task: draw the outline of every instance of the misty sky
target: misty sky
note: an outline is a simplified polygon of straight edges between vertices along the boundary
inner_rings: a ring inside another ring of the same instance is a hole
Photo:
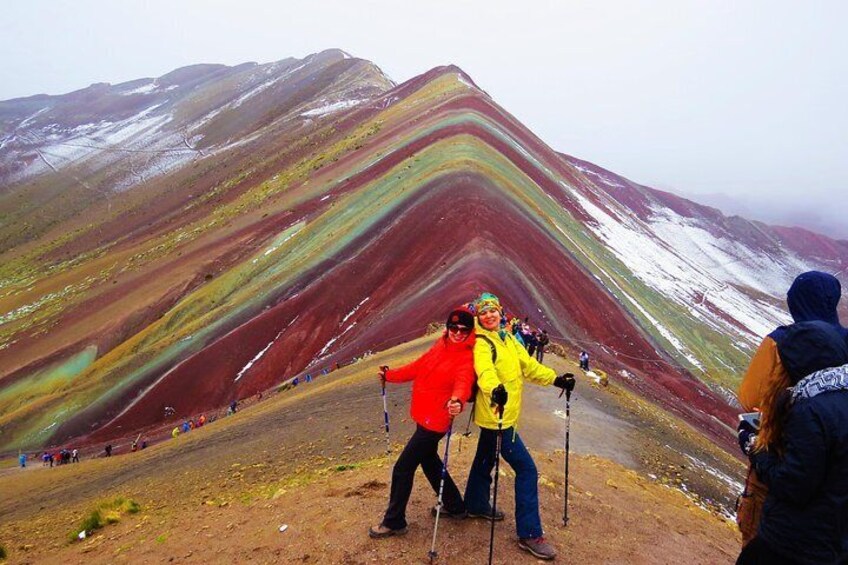
[[[848,19],[848,2],[723,1],[603,2],[428,1],[419,3],[391,1],[164,1],[21,1],[4,3],[0,25],[0,100],[41,93],[62,94],[98,82],[117,82],[161,75],[177,67],[200,62],[234,64],[250,61],[267,62],[337,47],[374,62],[398,83],[441,64],[456,63],[501,104],[556,149],[599,164],[640,183],[686,195],[729,212],[783,224],[801,224],[848,239],[848,108],[848,34],[842,28]]]

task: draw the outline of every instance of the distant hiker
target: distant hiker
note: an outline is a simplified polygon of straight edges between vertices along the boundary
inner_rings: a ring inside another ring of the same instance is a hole
[[[550,342],[548,335],[546,330],[542,330],[538,337],[536,352],[536,359],[539,363],[543,362],[545,351],[547,346]]]
[[[193,418],[191,420],[190,418],[188,422],[189,426],[190,430],[191,430],[195,429],[196,425]]]
[[[198,421],[198,426],[201,426],[205,425],[206,421],[206,417],[205,414],[201,414]]]
[[[579,358],[580,368],[584,371],[589,371],[589,355],[585,350],[581,352]]]
[[[237,400],[233,400],[230,405],[229,409],[231,414],[235,414],[237,411],[238,406],[238,402]]]
[[[112,446],[111,444],[107,444],[105,447],[105,453],[106,457],[111,457],[112,453]]]
[[[527,349],[528,353],[531,357],[535,357],[535,352],[538,345],[538,333],[534,331],[529,333],[527,344]]]
[[[412,489],[415,472],[420,465],[433,489],[438,495],[442,473],[442,461],[437,453],[438,443],[451,426],[452,418],[461,412],[465,402],[469,399],[474,378],[473,360],[474,336],[474,317],[466,308],[453,310],[449,315],[445,331],[425,354],[410,364],[380,373],[381,381],[395,383],[413,381],[410,414],[418,426],[393,467],[389,505],[380,524],[369,529],[371,538],[382,538],[407,533],[406,508]],[[466,518],[466,509],[459,491],[449,473],[444,480],[442,517]]]
[[[474,350],[474,363],[478,386],[473,419],[480,429],[480,437],[465,491],[465,502],[470,517],[492,520],[490,497],[495,450],[498,433],[498,419],[490,401],[494,389],[500,385],[504,386],[508,396],[504,411],[501,455],[515,472],[515,516],[519,547],[542,559],[555,559],[555,549],[544,539],[539,510],[537,468],[516,429],[521,409],[523,382],[527,380],[543,386],[552,385],[562,388],[566,386],[565,377],[558,377],[553,370],[539,363],[527,353],[508,332],[499,329],[498,322],[502,308],[497,296],[484,292],[477,301],[477,338]],[[496,508],[494,520],[504,520],[504,513]]]
[[[822,563],[848,563],[848,427],[848,345],[843,333],[835,325],[821,321],[806,321],[787,326],[777,342],[779,354],[790,388],[775,389],[763,400],[761,429],[756,436],[753,426],[740,426],[740,446],[748,455],[757,476],[768,488],[756,536],[743,548],[737,563],[743,564]]]
[[[760,411],[765,407],[766,399],[789,386],[789,378],[778,351],[778,344],[786,342],[787,326],[780,326],[764,338],[754,355],[740,386],[737,398],[746,412]],[[787,305],[794,322],[799,322],[819,320],[831,324],[845,336],[848,332],[840,325],[836,307],[841,297],[841,286],[837,278],[827,273],[811,271],[800,274],[794,281],[787,292]],[[743,547],[756,535],[761,513],[768,489],[758,478],[755,469],[749,466],[744,490],[739,499],[737,511],[737,521],[742,535]],[[767,426],[768,414],[763,414],[763,426]]]
[[[131,445],[131,452],[137,452],[138,448],[138,445],[136,441],[133,441]]]
[[[74,463],[78,463],[80,462],[78,449],[75,448],[72,452],[72,462]]]
[[[45,451],[42,456],[43,467],[47,467],[49,463],[50,459],[50,455]]]
[[[177,438],[180,434],[180,430],[179,426],[175,426],[177,427],[174,427],[171,433],[172,438]]]
[[[148,444],[147,444],[146,440],[143,440],[141,444],[141,448],[142,450],[146,449]]]
[[[20,453],[19,456],[19,464],[21,468],[25,468],[26,467],[27,455],[24,453]]]
[[[191,429],[189,424],[188,421],[184,421],[182,425],[181,429],[183,433],[188,433],[190,430]]]

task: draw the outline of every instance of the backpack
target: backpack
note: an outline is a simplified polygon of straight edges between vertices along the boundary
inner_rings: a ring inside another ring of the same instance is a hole
[[[488,337],[480,335],[476,335],[478,339],[482,339],[488,343],[490,347],[492,356],[492,360],[493,366],[497,359],[497,352],[495,344]],[[474,403],[476,398],[476,395],[479,390],[477,383],[477,376],[475,373],[475,380],[472,386],[470,397],[467,402]]]

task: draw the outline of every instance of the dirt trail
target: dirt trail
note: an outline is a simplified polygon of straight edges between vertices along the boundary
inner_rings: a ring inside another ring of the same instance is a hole
[[[7,473],[0,477],[0,543],[9,551],[11,563],[204,562],[425,563],[433,523],[428,511],[436,498],[420,474],[409,506],[410,533],[402,538],[376,541],[367,538],[367,527],[379,520],[387,502],[391,464],[413,428],[408,416],[409,386],[389,388],[394,453],[386,460],[381,403],[375,376],[379,364],[399,365],[420,353],[433,339],[428,336],[273,397],[231,417],[134,454],[25,473]],[[554,391],[530,386],[521,428],[540,468],[540,498],[546,532],[568,563],[731,563],[738,550],[738,536],[730,524],[671,487],[621,465],[650,470],[656,437],[678,435],[689,451],[723,460],[693,439],[682,423],[663,420],[663,414],[650,406],[633,408],[639,402],[615,387],[596,390],[581,376],[573,399],[572,456],[570,474],[570,525],[562,528],[563,456],[562,451],[563,421],[553,413],[563,405]],[[446,522],[440,528],[439,545],[440,562],[481,563],[488,546],[488,525],[476,521]],[[65,539],[97,501],[119,494],[140,502],[142,511],[100,531],[86,541],[69,545]],[[496,563],[531,562],[514,544],[512,477],[505,466],[499,494],[509,517],[496,531]],[[476,443],[475,436],[452,443],[452,473],[462,488]],[[559,369],[564,361],[551,358],[550,363]]]

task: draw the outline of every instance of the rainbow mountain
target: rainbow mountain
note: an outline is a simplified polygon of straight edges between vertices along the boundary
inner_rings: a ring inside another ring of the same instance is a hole
[[[570,351],[588,350],[597,364],[648,399],[689,420],[710,437],[728,445],[735,410],[732,393],[760,336],[789,319],[783,296],[791,280],[802,270],[843,271],[848,263],[848,243],[806,231],[745,220],[636,183],[590,163],[555,151],[507,112],[457,66],[438,67],[397,86],[374,64],[336,49],[262,65],[195,65],[158,77],[116,85],[100,84],[62,96],[35,96],[0,103],[0,451],[77,441],[100,441],[161,425],[166,405],[183,418],[262,392],[296,375],[317,374],[342,362],[416,338],[454,306],[486,289],[499,295],[510,311],[547,330]]]

